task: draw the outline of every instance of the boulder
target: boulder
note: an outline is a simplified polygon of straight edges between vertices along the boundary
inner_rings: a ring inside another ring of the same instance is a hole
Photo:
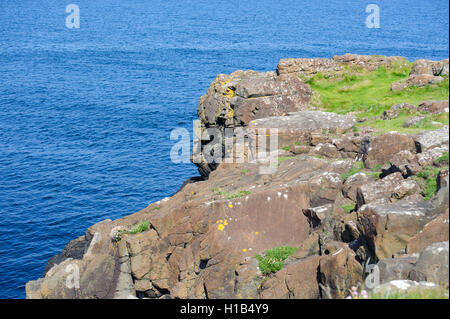
[[[434,217],[430,215],[431,204],[427,202],[414,202],[400,201],[396,203],[388,203],[384,204],[372,203],[362,206],[358,213],[358,218],[357,222],[358,228],[368,246],[371,250],[373,255],[371,260],[391,258],[398,255],[404,255],[407,250],[408,240],[420,232],[427,223]]]
[[[417,107],[411,104],[405,103],[399,103],[401,104],[396,104],[392,106],[389,110],[384,111],[384,112],[382,116],[383,120],[390,120],[395,118],[399,116],[401,112],[406,112],[411,113],[417,110]]]
[[[400,152],[405,150],[415,152],[415,147],[414,140],[410,137],[406,135],[400,134],[396,132],[393,132],[381,135],[371,138],[367,153],[363,155],[364,163],[367,168],[372,168],[378,165],[384,166],[393,156]]]
[[[356,200],[358,208],[363,206],[363,205],[378,201],[390,202],[389,201],[396,189],[404,180],[401,173],[397,172],[392,174],[391,174],[384,178],[373,182],[364,184],[358,187],[356,193]]]
[[[266,281],[262,286],[261,298],[266,299],[284,299],[288,298],[293,299],[316,299],[320,298],[319,285],[318,286],[317,276],[320,258],[320,256],[312,256],[292,263],[276,273],[275,276]]]
[[[410,74],[411,75],[419,75],[423,74],[437,76],[443,76],[448,75],[449,71],[449,63],[448,58],[440,61],[434,61],[423,59],[418,60],[414,61]]]
[[[448,207],[446,213],[437,217],[425,225],[423,229],[417,234],[409,239],[407,245],[407,250],[409,254],[418,253],[428,246],[435,243],[449,240],[449,210]]]
[[[380,260],[377,264],[379,272],[380,278],[380,283],[383,284],[395,280],[405,280],[409,279],[409,275],[411,271],[414,267],[417,261],[417,257],[411,256],[404,257],[387,259]]]
[[[345,183],[344,183],[342,191],[343,191],[343,195],[348,198],[355,202],[356,202],[357,198],[357,192],[358,188],[364,186],[364,185],[368,185],[371,178],[364,173],[360,172],[353,175],[346,179]]]
[[[416,264],[410,275],[410,279],[417,281],[424,281],[433,282],[440,285],[446,289],[449,289],[449,241],[437,243],[430,245],[422,251]]]
[[[434,113],[432,114],[448,113],[449,111],[449,103],[448,99],[443,101],[425,101],[420,104],[419,103],[418,110],[421,112]]]
[[[323,249],[324,254],[320,260],[319,267],[319,276],[322,298],[343,298],[346,291],[353,286],[357,286],[361,283],[363,276],[363,269],[360,263],[356,259],[356,255],[354,251],[349,248],[347,244],[339,242],[329,242]]]
[[[447,125],[439,129],[432,131],[424,131],[416,135],[414,139],[416,147],[418,153],[424,152],[433,148],[439,147],[446,146],[448,147],[449,141],[449,126]]]
[[[409,178],[405,180],[404,180],[398,185],[394,188],[392,195],[391,194],[392,199],[399,200],[411,195],[420,194],[421,190],[420,185],[413,179]]]
[[[417,125],[426,118],[423,116],[414,116],[409,118],[403,123],[403,127],[405,128],[412,127]]]

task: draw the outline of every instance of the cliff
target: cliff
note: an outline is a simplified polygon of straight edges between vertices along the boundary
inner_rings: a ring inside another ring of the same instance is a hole
[[[412,63],[401,57],[365,56],[348,54],[330,59],[285,59],[280,61],[275,72],[236,71],[229,75],[219,75],[199,102],[198,116],[201,123],[197,149],[202,150],[214,144],[208,152],[195,152],[192,157],[205,180],[185,184],[174,196],[159,201],[136,213],[117,220],[106,220],[90,227],[84,235],[70,242],[62,252],[49,261],[43,277],[26,284],[27,298],[339,298],[351,294],[351,287],[364,286],[369,267],[376,265],[380,275],[374,291],[397,289],[391,280],[404,280],[408,287],[422,287],[424,282],[433,282],[426,289],[448,289],[448,81],[449,60],[438,61],[419,60]],[[271,150],[269,157],[275,154],[276,163],[270,166],[270,158],[260,159],[252,152],[252,144],[257,151]],[[231,149],[225,139],[210,140],[213,130],[225,136],[230,129]],[[207,157],[214,154],[224,158],[230,161],[212,161]],[[274,135],[278,146],[274,153],[270,145]],[[242,141],[238,139],[238,130],[244,130]],[[272,168],[267,173],[261,167]]]

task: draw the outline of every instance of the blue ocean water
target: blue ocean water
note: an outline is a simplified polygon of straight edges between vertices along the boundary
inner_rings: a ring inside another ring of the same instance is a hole
[[[25,298],[24,283],[41,276],[47,260],[61,250],[67,242],[83,234],[87,227],[106,218],[115,219],[142,209],[150,203],[175,193],[184,180],[198,174],[193,164],[172,164],[168,154],[174,142],[169,139],[171,128],[184,127],[191,131],[199,97],[205,93],[211,81],[220,73],[228,73],[237,69],[274,70],[279,59],[289,57],[328,57],[349,52],[364,54],[403,55],[410,59],[425,58],[440,60],[449,56],[449,5],[447,0],[391,1],[330,0],[326,1],[272,0],[223,1],[207,0],[184,1],[176,0],[72,0],[68,1],[46,0],[0,0],[0,298]],[[370,29],[365,26],[366,6],[374,1],[380,8],[380,29]],[[79,29],[67,29],[65,7],[71,2],[80,7],[81,24]]]

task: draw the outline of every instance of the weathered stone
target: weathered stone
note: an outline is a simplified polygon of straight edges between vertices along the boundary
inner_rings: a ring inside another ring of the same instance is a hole
[[[310,224],[312,228],[314,228],[320,225],[321,221],[322,221],[333,212],[333,204],[328,204],[322,206],[304,209],[303,214],[307,217]]]
[[[377,264],[379,272],[380,277],[379,278],[381,284],[389,282],[393,280],[405,280],[409,279],[409,275],[415,264],[418,258],[415,257],[400,257],[402,258],[384,259],[380,260]]]
[[[446,146],[442,147],[438,147],[432,148],[421,153],[416,154],[417,161],[420,166],[424,167],[433,165],[436,159],[442,156],[444,152],[448,152],[449,148]]]
[[[351,54],[347,53],[347,54],[340,56],[339,55],[333,56],[333,60],[341,64],[356,67],[370,71],[374,70],[381,66],[390,67],[393,65],[399,65],[397,66],[405,65],[405,66],[409,63],[407,59],[403,57],[393,56],[367,55]]]
[[[342,191],[343,191],[343,195],[355,202],[356,202],[357,198],[357,188],[369,184],[370,178],[364,173],[360,172],[353,175],[346,179],[345,183],[344,183]]]
[[[407,249],[408,240],[422,230],[426,223],[434,217],[430,215],[431,204],[426,202],[413,203],[402,201],[396,203],[382,204],[373,203],[362,206],[358,214],[358,228],[372,251],[376,259],[392,258],[393,256],[405,254]]]
[[[441,101],[425,101],[420,104],[419,103],[418,110],[421,112],[426,112],[435,114],[439,114],[444,112],[448,113],[449,111],[449,102],[448,100],[445,100]]]
[[[362,281],[363,275],[363,270],[361,265],[355,259],[356,255],[354,251],[349,248],[347,244],[336,242],[330,242],[324,249],[324,256],[320,259],[319,272],[319,278],[321,286],[322,298],[342,298],[344,297],[343,293],[353,286],[357,286]]]
[[[448,207],[446,213],[437,217],[424,226],[424,227],[419,233],[412,237],[408,240],[407,249],[409,254],[418,253],[428,246],[434,243],[438,242],[449,241],[449,212]]]
[[[396,104],[392,106],[389,110],[384,111],[382,118],[385,120],[390,120],[395,118],[399,116],[401,112],[406,112],[410,113],[416,111],[417,107],[411,104],[405,103],[399,103],[401,104]]]
[[[261,294],[261,298],[266,299],[280,298],[303,299],[316,299],[320,297],[319,286],[317,280],[317,275],[320,258],[319,256],[313,256],[302,260],[300,260],[287,266],[278,272],[277,272],[275,276],[264,283]]]
[[[316,74],[320,72],[326,72],[337,71],[342,70],[338,63],[331,59],[323,58],[311,58],[313,59],[305,58],[290,58],[288,59],[281,59],[277,66],[277,74],[280,75],[289,74],[312,75]]]
[[[249,126],[250,130],[250,135],[253,140],[257,139],[252,135],[255,129],[267,129],[272,128],[278,130],[278,145],[292,145],[299,141],[306,143],[311,143],[311,138],[314,133],[321,133],[317,136],[324,136],[331,132],[341,134],[350,130],[356,122],[355,118],[352,116],[340,115],[328,112],[312,111],[303,111],[290,113],[287,116],[277,116],[266,118],[258,119],[250,122]]]
[[[425,119],[425,117],[423,116],[414,116],[409,118],[403,123],[403,127],[407,128],[410,127],[415,126]]]
[[[371,140],[369,146],[367,150],[367,155],[363,157],[365,166],[368,168],[372,168],[377,165],[384,165],[396,154],[404,150],[415,152],[414,140],[410,137],[406,135],[401,134],[394,132],[374,137]]]
[[[418,194],[422,191],[418,183],[413,179],[410,178],[403,181],[393,189],[392,198],[396,200],[399,200],[411,195]]]
[[[411,70],[410,75],[417,75],[424,74],[438,76],[443,76],[448,75],[449,71],[449,65],[448,58],[440,61],[433,61],[424,59],[420,59],[413,62],[413,66]]]
[[[404,180],[401,173],[397,172],[388,176],[380,180],[362,185],[357,188],[356,197],[357,207],[360,207],[366,204],[381,200],[389,201],[396,188],[401,184]]]
[[[444,78],[440,76],[436,76],[425,74],[421,74],[419,75],[411,75],[411,76],[407,78],[406,82],[408,86],[424,87],[425,86],[438,83],[443,81],[445,79]]]
[[[416,146],[418,153],[420,153],[433,148],[438,147],[444,146],[449,144],[449,126],[447,125],[439,129],[434,131],[425,131],[418,134],[414,138]]]
[[[449,241],[436,243],[426,248],[421,252],[418,260],[413,270],[411,271],[410,278],[416,281],[427,281],[436,283],[447,289],[449,286]]]

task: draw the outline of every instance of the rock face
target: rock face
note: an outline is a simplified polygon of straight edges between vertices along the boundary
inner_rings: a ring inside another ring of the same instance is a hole
[[[199,102],[200,136],[207,135],[197,146],[207,147],[212,130],[241,129],[245,132],[244,147],[255,142],[258,150],[269,147],[259,142],[258,137],[271,138],[270,129],[277,129],[276,164],[268,174],[260,169],[268,164],[263,161],[248,161],[251,154],[245,153],[247,161],[208,163],[203,155],[193,154],[203,178],[194,178],[186,182],[176,194],[152,204],[141,211],[114,221],[106,220],[90,227],[84,235],[70,242],[62,252],[49,261],[42,278],[26,283],[26,298],[346,298],[351,287],[363,285],[367,264],[378,264],[383,288],[440,285],[448,288],[448,169],[445,163],[435,161],[448,151],[448,125],[434,131],[425,131],[413,136],[394,132],[381,134],[370,128],[355,130],[356,118],[350,114],[343,115],[311,109],[310,101],[313,91],[300,78],[312,76],[317,73],[355,71],[369,72],[379,67],[407,63],[405,58],[351,55],[347,54],[329,59],[288,59],[280,61],[276,72],[237,71],[229,75],[219,75]],[[258,255],[265,256],[265,251],[283,246],[297,248],[296,252],[284,259],[281,268],[263,274]],[[420,62],[413,69],[412,75],[445,76],[445,65]],[[402,103],[384,112],[383,119],[394,119],[404,111],[417,112],[417,107]],[[421,111],[439,113],[445,103],[431,101],[418,106]],[[429,169],[440,171],[437,180],[420,180],[420,171]],[[431,199],[426,202],[424,185],[437,188]],[[139,225],[149,225],[137,232],[127,231]],[[224,140],[217,140],[218,149],[225,149]]]
[[[229,75],[220,74],[211,85],[206,94],[200,98],[197,114],[201,123],[200,144],[202,148],[211,142],[208,133],[202,133],[214,128],[224,133],[225,128],[247,127],[251,120],[272,116],[281,116],[291,112],[303,110],[309,105],[312,91],[298,76],[278,76],[273,72],[260,73],[253,71],[236,71]],[[194,162],[199,168],[201,175],[206,176],[217,167],[219,163],[211,163],[201,155],[197,158],[194,158]]]
[[[449,241],[436,243],[426,248],[422,251],[418,260],[414,268],[411,272],[410,276],[412,280],[417,280],[428,281],[436,283],[447,289],[449,286]]]

